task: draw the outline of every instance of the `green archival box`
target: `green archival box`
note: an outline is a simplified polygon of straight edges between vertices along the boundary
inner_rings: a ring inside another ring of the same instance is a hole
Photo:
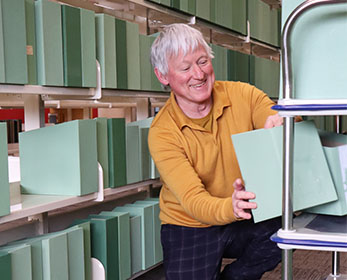
[[[134,274],[140,271],[141,271],[142,265],[142,256],[141,252],[142,244],[141,234],[142,236],[141,229],[141,217],[139,216],[130,216],[130,228],[131,234],[130,232],[131,248],[131,262],[132,274]]]
[[[11,267],[12,265],[11,260],[11,256],[9,253],[5,252],[0,252],[0,271],[1,279],[6,280],[12,280],[12,274]]]
[[[98,215],[103,216],[108,216],[117,217],[118,227],[118,255],[119,277],[120,280],[125,280],[131,277],[131,256],[130,233],[130,217],[129,213],[124,212],[108,211],[103,211]]]
[[[112,118],[107,120],[108,122],[108,141],[109,163],[109,184],[111,188],[127,185],[126,155],[126,139],[125,118]]]
[[[140,137],[139,133],[140,133],[139,127],[135,125],[130,126],[126,125],[126,155],[127,159],[126,160],[127,166],[126,171],[127,169],[127,184],[138,182],[142,180],[142,166],[140,150]]]
[[[250,24],[250,34],[251,38],[256,39],[260,41],[274,46],[279,47],[280,35],[280,14],[277,9],[273,9],[266,3],[260,0],[252,0],[248,2],[248,20]]]
[[[338,196],[338,200],[311,208],[305,210],[308,212],[327,215],[331,215],[342,216],[347,215],[347,135],[325,132],[320,132],[320,134],[325,154]]]
[[[245,35],[247,34],[247,28],[246,24],[247,20],[246,16],[247,12],[246,5],[247,7],[247,2],[243,0],[232,0],[234,1],[226,0],[214,0],[215,6],[214,10],[216,15],[211,15],[211,18],[214,19],[214,22],[220,25]],[[251,0],[254,1],[256,0]]]
[[[35,280],[43,280],[43,270],[42,249],[42,241],[43,240],[38,237],[31,238],[25,239],[24,239],[12,242],[8,245],[13,246],[18,246],[22,244],[26,244],[31,246],[31,252],[32,272],[32,278]]]
[[[280,64],[275,61],[263,58],[250,55],[250,83],[262,90],[270,97],[274,98],[278,98],[280,78]]]
[[[141,216],[141,229],[142,237],[141,235],[142,245],[142,269],[144,270],[150,267],[155,264],[154,249],[153,234],[154,236],[153,227],[153,207],[154,206],[150,205],[127,204],[121,207],[117,207],[112,211],[117,211],[128,212],[132,217],[137,215]]]
[[[158,177],[156,173],[157,173],[155,166],[150,154],[148,146],[148,137],[149,127],[150,127],[153,120],[153,117],[151,117],[146,119],[132,122],[128,123],[127,126],[134,126],[138,127],[139,131],[139,140],[140,138],[139,144],[140,146],[139,151],[141,166],[141,176],[142,180],[154,179]]]
[[[227,55],[228,63],[227,61],[228,71],[227,79],[230,81],[239,81],[249,83],[250,81],[250,55],[231,50],[227,50]]]
[[[33,0],[25,0],[25,8],[26,18],[25,16],[26,24],[26,40],[27,44],[26,49],[27,60],[28,74],[28,84],[37,85],[37,64],[36,59],[37,61],[36,46],[36,42],[35,19],[35,1]]]
[[[8,215],[10,212],[10,188],[8,170],[8,151],[7,130],[7,126],[6,122],[0,122],[0,216]]]
[[[126,36],[127,58],[127,89],[137,90],[141,89],[141,84],[140,61],[140,52],[139,31],[139,27],[137,23],[130,22],[126,21]]]
[[[78,8],[66,5],[61,5],[62,21],[63,47],[63,54],[64,76],[64,85],[71,87],[82,87],[82,66],[81,43],[81,16],[80,9]]]
[[[119,274],[119,269],[117,264],[118,258],[118,228],[117,217],[111,217],[113,216],[105,217],[96,217],[99,215],[93,215],[89,218],[91,226],[91,250],[92,256],[100,261],[103,265],[105,269],[106,275],[106,280],[118,280]]]
[[[96,41],[95,18],[95,12],[86,9],[80,8],[81,40],[81,46],[82,80],[82,87],[96,87],[97,66],[96,65]]]
[[[216,80],[227,80],[228,68],[227,61],[228,63],[227,56],[227,49],[223,47],[216,45],[212,44],[211,48],[214,53],[214,59],[212,60],[213,68],[214,66]]]
[[[140,53],[140,64],[141,84],[141,90],[152,90],[151,83],[151,72],[153,71],[152,66],[150,62],[150,52],[152,41],[152,37],[140,34],[139,33]]]
[[[107,118],[96,118],[97,128],[97,145],[98,161],[102,167],[103,171],[103,178],[104,188],[108,188],[109,186],[109,176],[108,147],[108,134],[107,129],[108,131],[107,122]]]
[[[11,273],[12,275],[11,280],[21,280],[26,279],[31,280],[32,278],[32,267],[31,250],[31,246],[26,244],[19,244],[21,245],[9,246],[1,247],[0,252],[5,252],[11,255]],[[1,279],[3,279],[2,276],[1,274]]]
[[[83,229],[84,252],[84,258],[85,276],[85,280],[93,280],[92,278],[91,263],[91,234],[90,223],[89,219],[76,219],[70,227],[77,227]]]
[[[37,52],[37,75],[39,85],[58,86],[64,86],[63,47],[62,32],[61,9],[61,5],[58,3],[46,0],[37,0],[35,3],[35,17]]]
[[[95,14],[96,38],[96,57],[100,64],[101,72],[101,84],[102,88],[117,88],[118,84],[116,68],[116,34],[115,17],[105,14]]]
[[[0,49],[0,62],[5,63],[0,68],[4,67],[5,73],[4,77],[6,83],[15,84],[28,84],[28,73],[26,49],[26,23],[25,0],[2,0],[0,6],[0,22],[2,19],[2,28],[1,32],[3,37],[0,36],[0,45],[2,45],[4,58],[4,62],[2,61],[1,54],[1,46]],[[1,75],[2,70],[0,70],[0,80],[2,80]]]
[[[5,73],[5,58],[4,39],[3,28],[2,9],[2,3],[0,0],[0,83],[4,83],[6,82]]]
[[[116,51],[117,83],[117,88],[123,89],[127,89],[128,87],[128,65],[129,67],[127,60],[127,40],[126,21],[119,19],[115,19],[115,35]]]
[[[282,176],[283,140],[283,126],[268,129],[260,129],[243,133],[232,135],[232,139],[246,189],[256,194],[255,202],[257,202],[258,208],[252,211],[255,223],[275,217],[280,216],[282,212]],[[312,121],[304,121],[295,124],[294,145],[294,162],[293,207],[294,211],[297,211],[336,200],[337,196],[333,182],[320,140],[318,133]]]
[[[44,237],[42,240],[42,249],[43,271],[43,279],[56,280],[69,280],[68,263],[68,244],[67,233],[58,233],[60,234],[55,234],[51,236]]]
[[[163,252],[161,242],[160,234],[161,226],[161,222],[159,218],[160,209],[159,207],[159,203],[158,199],[147,199],[145,200],[140,200],[135,202],[135,204],[149,204],[153,206],[153,227],[154,237],[153,235],[154,241],[154,242],[155,263],[160,263],[163,259]]]
[[[192,15],[195,15],[196,13],[196,0],[179,0],[179,6],[180,10]]]
[[[97,192],[98,184],[97,147],[96,124],[96,120],[76,120],[21,133],[19,136],[21,176],[22,193],[33,194],[70,195],[77,196]]]

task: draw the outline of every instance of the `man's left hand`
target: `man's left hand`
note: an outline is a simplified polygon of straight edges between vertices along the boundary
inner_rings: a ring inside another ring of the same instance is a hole
[[[279,114],[274,114],[276,115],[272,115],[268,117],[265,123],[264,128],[266,129],[278,126],[281,126],[283,123],[283,117],[279,116]]]

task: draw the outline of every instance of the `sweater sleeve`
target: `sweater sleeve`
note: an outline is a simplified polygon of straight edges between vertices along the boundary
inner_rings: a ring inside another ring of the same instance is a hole
[[[162,179],[164,186],[168,188],[173,197],[168,198],[177,202],[189,216],[206,225],[223,225],[237,220],[234,216],[231,197],[225,198],[220,198],[212,196],[206,189],[191,163],[185,152],[184,144],[178,134],[162,127],[151,127],[148,140],[150,152]],[[184,215],[179,218],[184,219]]]

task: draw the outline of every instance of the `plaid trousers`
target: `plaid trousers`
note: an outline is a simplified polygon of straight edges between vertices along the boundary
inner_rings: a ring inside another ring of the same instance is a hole
[[[258,223],[248,220],[241,221],[222,226],[214,226],[206,228],[193,228],[166,224],[161,226],[161,242],[163,247],[164,257],[164,267],[167,280],[212,280],[216,279],[220,280],[224,279],[237,280],[253,280],[260,279],[265,272],[274,269],[281,260],[281,251],[274,242],[270,241],[270,236],[278,230],[281,226],[281,218],[276,218]],[[236,260],[225,267],[221,273],[222,258],[235,258]]]

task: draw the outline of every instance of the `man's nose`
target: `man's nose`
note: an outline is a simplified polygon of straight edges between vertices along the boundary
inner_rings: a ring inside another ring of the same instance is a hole
[[[203,79],[205,74],[204,72],[199,65],[195,64],[194,63],[193,70],[193,77],[196,79]]]

